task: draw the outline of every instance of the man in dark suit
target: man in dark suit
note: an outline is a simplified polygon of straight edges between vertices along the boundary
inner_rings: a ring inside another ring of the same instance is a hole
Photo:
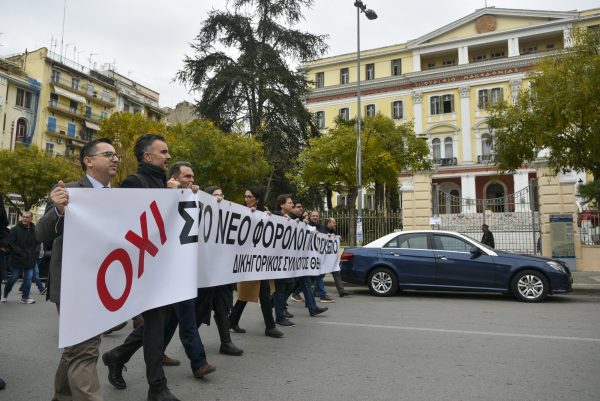
[[[69,200],[67,188],[110,188],[110,180],[116,175],[119,162],[119,158],[110,140],[101,138],[88,142],[82,149],[80,155],[80,162],[85,176],[78,181],[65,184],[61,180],[50,194],[50,201],[47,205],[45,213],[38,223],[35,230],[37,239],[42,242],[53,240],[53,250],[49,266],[48,295],[50,301],[55,303],[60,314],[60,295],[63,242],[64,212]],[[103,401],[100,389],[96,365],[99,354],[99,348],[101,337],[98,335],[81,343],[65,348],[61,357],[55,377],[53,401],[73,400],[84,401]]]
[[[163,368],[163,361],[165,346],[165,325],[172,312],[172,305],[165,305],[143,312],[144,327],[139,327],[127,337],[123,344],[103,355],[103,362],[109,367],[109,380],[116,388],[123,389],[127,386],[121,374],[122,367],[142,344],[146,366],[146,374],[149,386],[147,401],[179,401],[167,388],[167,381]],[[136,173],[125,178],[120,188],[179,188],[179,183],[173,177],[167,181],[166,171],[171,157],[164,137],[154,134],[143,134],[136,142],[134,146],[134,153],[138,163],[138,169]]]

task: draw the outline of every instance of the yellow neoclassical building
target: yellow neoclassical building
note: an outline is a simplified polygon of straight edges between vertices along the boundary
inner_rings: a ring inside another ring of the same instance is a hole
[[[491,7],[481,9],[430,33],[406,42],[361,52],[361,95],[362,115],[368,117],[380,112],[399,122],[413,121],[416,134],[428,141],[434,166],[432,181],[445,191],[463,198],[496,198],[500,195],[514,193],[528,186],[529,179],[535,176],[535,170],[525,166],[512,176],[498,176],[491,163],[493,159],[493,133],[486,124],[486,106],[496,104],[501,98],[509,101],[529,85],[527,74],[540,58],[570,45],[570,32],[577,27],[589,27],[597,30],[600,23],[600,9],[562,12],[554,11],[505,9]],[[332,127],[337,116],[348,119],[356,117],[357,60],[355,52],[316,60],[303,66],[315,86],[305,101],[321,129]],[[402,177],[404,191],[411,188],[410,177]]]
[[[402,43],[361,51],[361,115],[368,118],[379,112],[399,122],[413,122],[416,135],[427,141],[434,168],[424,175],[405,174],[399,177],[402,198],[405,227],[425,228],[440,222],[430,220],[432,215],[460,216],[448,226],[478,235],[480,220],[465,221],[469,213],[491,216],[503,216],[512,220],[510,227],[521,225],[518,213],[533,210],[536,214],[539,208],[528,204],[537,201],[528,192],[531,181],[540,178],[540,169],[535,164],[525,165],[509,176],[500,174],[494,165],[494,133],[486,124],[486,107],[504,99],[511,102],[521,90],[529,87],[528,74],[539,59],[571,45],[573,28],[599,29],[600,23],[600,9],[572,11],[523,10],[489,7],[480,9],[460,19],[420,37]],[[319,128],[326,130],[334,125],[335,118],[351,119],[357,116],[357,54],[349,53],[306,62],[303,66],[314,86],[306,99],[306,105],[314,115]],[[540,227],[535,226],[535,217],[528,223],[533,233],[527,240],[529,250],[542,248],[539,238]],[[583,173],[558,176],[560,183],[573,187],[580,178],[587,179]],[[368,207],[372,202],[369,187],[362,202]]]

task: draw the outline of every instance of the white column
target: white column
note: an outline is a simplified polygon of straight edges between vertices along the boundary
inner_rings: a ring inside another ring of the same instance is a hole
[[[564,46],[565,48],[569,48],[573,46],[573,39],[571,26],[567,28],[563,29],[563,40]]]
[[[461,176],[461,196],[465,201],[465,205],[463,207],[462,213],[476,213],[476,202],[475,204],[476,195],[475,176],[470,174],[466,174]]]
[[[413,72],[416,72],[421,71],[421,58],[420,54],[417,54],[413,53]]]
[[[460,65],[469,63],[469,59],[468,46],[458,47],[458,64]]]
[[[521,191],[529,186],[528,171],[520,171],[514,172],[513,179],[514,191],[516,195],[515,202],[515,212],[528,212],[530,199],[529,198],[529,194],[517,194]],[[520,198],[525,197],[524,200]]]
[[[467,164],[472,164],[472,154],[471,131],[471,127],[470,86],[463,86],[459,87],[461,111],[461,126],[462,134],[461,138],[462,144],[462,163]]]
[[[519,48],[519,39],[520,38],[517,37],[513,38],[509,38],[508,41],[508,57],[512,57],[520,55]]]
[[[417,136],[422,134],[423,128],[422,101],[423,93],[419,92],[412,92],[413,102],[414,126],[415,133]]]
[[[516,104],[519,95],[522,87],[522,80],[520,79],[513,79],[515,80],[510,80],[511,90],[512,104]]]

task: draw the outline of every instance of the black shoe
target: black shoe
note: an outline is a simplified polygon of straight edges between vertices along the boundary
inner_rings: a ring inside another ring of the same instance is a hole
[[[349,291],[342,290],[339,294],[340,297],[351,296],[353,293]]]
[[[236,356],[240,356],[243,354],[243,350],[239,348],[234,344],[231,342],[222,342],[219,351],[222,354]]]
[[[246,333],[246,330],[242,328],[241,328],[237,325],[231,325],[231,329],[236,333]]]
[[[173,395],[166,386],[163,389],[157,390],[149,389],[148,394],[147,401],[181,401]]]
[[[291,327],[295,327],[295,324],[291,321],[285,318],[278,321],[276,323],[277,325],[282,326]]]
[[[276,328],[271,328],[273,329],[265,329],[265,335],[271,337],[275,338],[279,338],[283,337],[284,334]]]
[[[122,375],[122,371],[125,367],[124,365],[115,360],[110,351],[102,354],[102,360],[104,364],[108,367],[108,381],[116,388],[122,390],[126,388],[126,383]]]
[[[6,384],[2,378],[0,378],[0,390],[5,388],[6,386]]]
[[[290,312],[286,309],[283,314],[285,318],[290,319],[288,318],[293,318],[294,316],[293,314],[289,313]]]
[[[317,307],[317,308],[311,311],[310,312],[310,316],[313,317],[322,313],[326,312],[328,309],[327,307],[323,308]]]

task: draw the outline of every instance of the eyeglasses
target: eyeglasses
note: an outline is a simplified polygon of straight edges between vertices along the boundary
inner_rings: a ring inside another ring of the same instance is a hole
[[[252,199],[256,197],[252,195],[244,195],[244,199]]]
[[[213,196],[217,197],[224,198],[224,194],[215,193],[217,194],[213,194]]]
[[[111,160],[114,158],[120,159],[120,157],[117,153],[110,151],[105,151],[107,152],[102,152],[89,155],[86,156],[91,157],[101,155],[110,160]]]

